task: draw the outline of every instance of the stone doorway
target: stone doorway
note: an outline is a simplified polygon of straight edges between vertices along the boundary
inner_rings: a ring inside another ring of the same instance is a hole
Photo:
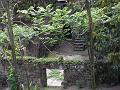
[[[58,86],[56,87],[62,86],[61,83],[63,82],[64,78],[64,70],[58,69],[46,69],[47,77],[47,86]]]

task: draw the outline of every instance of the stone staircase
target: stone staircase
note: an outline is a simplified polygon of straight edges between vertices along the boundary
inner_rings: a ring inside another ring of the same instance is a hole
[[[73,44],[74,46],[74,51],[86,51],[84,50],[88,47],[87,46],[85,38],[81,37],[83,36],[78,35],[74,40]]]

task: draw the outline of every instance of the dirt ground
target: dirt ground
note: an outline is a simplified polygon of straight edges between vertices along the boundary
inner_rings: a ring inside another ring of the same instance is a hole
[[[41,89],[39,90],[92,90],[88,88],[84,88],[78,89],[77,87],[73,86],[71,87],[67,88],[69,89],[64,89],[61,87],[52,87]],[[120,90],[120,85],[118,86],[111,87],[105,88],[99,88],[95,90]],[[0,88],[0,90],[10,90],[7,88]]]
[[[42,89],[45,90],[92,90],[88,88],[79,89],[73,86],[74,87],[67,88],[69,89],[56,88],[52,88]],[[115,87],[103,88],[99,88],[95,90],[120,90],[120,86],[116,86]]]
[[[70,42],[70,41],[66,41],[62,43],[58,46],[60,47],[58,47],[52,52],[58,56],[63,56],[64,60],[79,60],[84,61],[85,60],[89,60],[88,54],[88,50],[87,49],[84,51],[74,51],[73,47],[74,49],[73,45],[74,44]]]

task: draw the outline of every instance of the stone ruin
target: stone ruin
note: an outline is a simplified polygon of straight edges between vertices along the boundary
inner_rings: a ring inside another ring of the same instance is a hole
[[[30,83],[31,81],[33,85],[37,85],[41,87],[47,87],[47,76],[46,69],[60,69],[64,70],[64,81],[60,84],[64,87],[62,88],[66,88],[73,85],[78,85],[80,88],[85,87],[87,86],[88,88],[89,84],[88,81],[90,81],[91,75],[90,77],[89,66],[88,68],[87,64],[81,63],[77,64],[76,62],[76,64],[68,63],[64,64],[60,63],[57,63],[53,62],[55,63],[50,62],[52,63],[47,63],[43,64],[39,63],[35,65],[35,64],[31,62],[27,62],[20,60],[22,61],[17,62],[16,66],[20,83],[26,85],[28,84],[28,79]],[[6,74],[4,78],[1,78],[0,76],[0,81],[2,84],[6,84],[7,86],[7,81]],[[4,63],[3,67],[5,68],[5,71],[7,71],[8,63]],[[4,79],[6,80],[3,80]]]

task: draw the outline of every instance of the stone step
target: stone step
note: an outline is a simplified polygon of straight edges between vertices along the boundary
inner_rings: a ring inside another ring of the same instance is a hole
[[[74,49],[74,51],[85,51],[85,49]]]
[[[78,42],[74,43],[74,45],[86,45],[86,43],[83,43]]]
[[[85,45],[74,45],[74,48],[85,48]]]
[[[85,39],[80,38],[76,38],[73,40],[84,40],[85,42]]]
[[[76,40],[75,38],[74,43],[76,42],[80,42],[85,43],[85,40]]]
[[[77,39],[76,37],[73,43],[74,47],[74,51],[85,51],[86,45],[86,40],[81,37],[77,37]]]
[[[72,41],[72,39],[66,39],[66,41]]]
[[[74,48],[74,51],[85,51],[85,49],[83,48]]]

